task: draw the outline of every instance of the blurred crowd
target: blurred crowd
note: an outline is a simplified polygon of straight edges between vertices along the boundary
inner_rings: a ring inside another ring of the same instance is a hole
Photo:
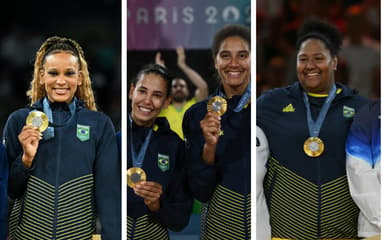
[[[288,85],[296,81],[296,54],[295,50],[296,32],[304,19],[311,16],[319,17],[335,24],[344,36],[342,49],[339,55],[339,62],[336,74],[336,81],[346,84],[352,88],[358,90],[360,94],[373,99],[380,98],[380,0],[325,0],[321,1],[313,0],[258,0],[256,8],[257,22],[256,26],[257,30],[256,44],[257,48],[257,97],[265,90]]]

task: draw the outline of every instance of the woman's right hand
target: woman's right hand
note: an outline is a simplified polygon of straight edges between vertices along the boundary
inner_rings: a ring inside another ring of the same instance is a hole
[[[221,126],[221,121],[220,123],[221,118],[215,113],[211,112],[208,112],[205,116],[200,122],[200,126],[205,140],[204,148],[203,146],[202,158],[206,163],[211,165],[214,164],[215,160],[216,145],[217,145],[219,139]]]
[[[42,137],[42,135],[37,128],[30,125],[25,125],[22,130],[18,136],[19,141],[22,146],[23,150],[23,154],[22,159],[23,164],[26,168],[30,168],[32,165],[33,160],[36,154],[38,146],[39,146],[39,141]]]
[[[216,113],[212,112],[208,112],[205,116],[200,122],[200,125],[206,144],[212,145],[216,145],[218,141],[219,138],[221,125],[220,118]]]

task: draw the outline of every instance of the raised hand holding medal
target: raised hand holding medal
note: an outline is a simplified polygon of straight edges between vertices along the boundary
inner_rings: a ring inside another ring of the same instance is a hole
[[[45,113],[40,111],[34,110],[29,113],[26,119],[26,125],[30,125],[38,129],[40,133],[41,132],[44,132],[47,128],[49,124],[48,119],[48,118]]]

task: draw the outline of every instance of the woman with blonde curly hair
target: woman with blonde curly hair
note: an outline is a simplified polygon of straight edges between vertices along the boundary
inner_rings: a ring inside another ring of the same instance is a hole
[[[36,55],[33,78],[27,95],[30,99],[30,106],[16,111],[9,116],[3,134],[10,165],[8,194],[14,201],[9,222],[9,232],[11,239],[90,239],[95,232],[96,217],[100,219],[103,240],[112,239],[120,239],[120,175],[118,153],[114,127],[109,117],[97,111],[87,65],[82,48],[76,41],[68,38],[54,36],[47,39],[41,46]]]

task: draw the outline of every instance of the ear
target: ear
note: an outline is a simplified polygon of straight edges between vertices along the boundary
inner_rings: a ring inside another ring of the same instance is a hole
[[[217,64],[216,57],[214,60],[214,64],[216,71],[218,69]]]
[[[77,83],[78,86],[82,85],[82,83],[84,79],[84,73],[81,71],[79,71],[79,75],[78,84]]]
[[[164,104],[162,108],[164,109],[168,107],[171,102],[172,98],[171,96],[168,96],[166,99]]]
[[[42,86],[44,83],[43,77],[44,75],[44,71],[45,70],[41,69],[39,71],[39,82]]]
[[[332,68],[335,72],[337,70],[338,58],[335,56],[332,61]]]
[[[129,99],[131,100],[133,96],[133,92],[134,92],[135,87],[131,82],[129,94]]]

